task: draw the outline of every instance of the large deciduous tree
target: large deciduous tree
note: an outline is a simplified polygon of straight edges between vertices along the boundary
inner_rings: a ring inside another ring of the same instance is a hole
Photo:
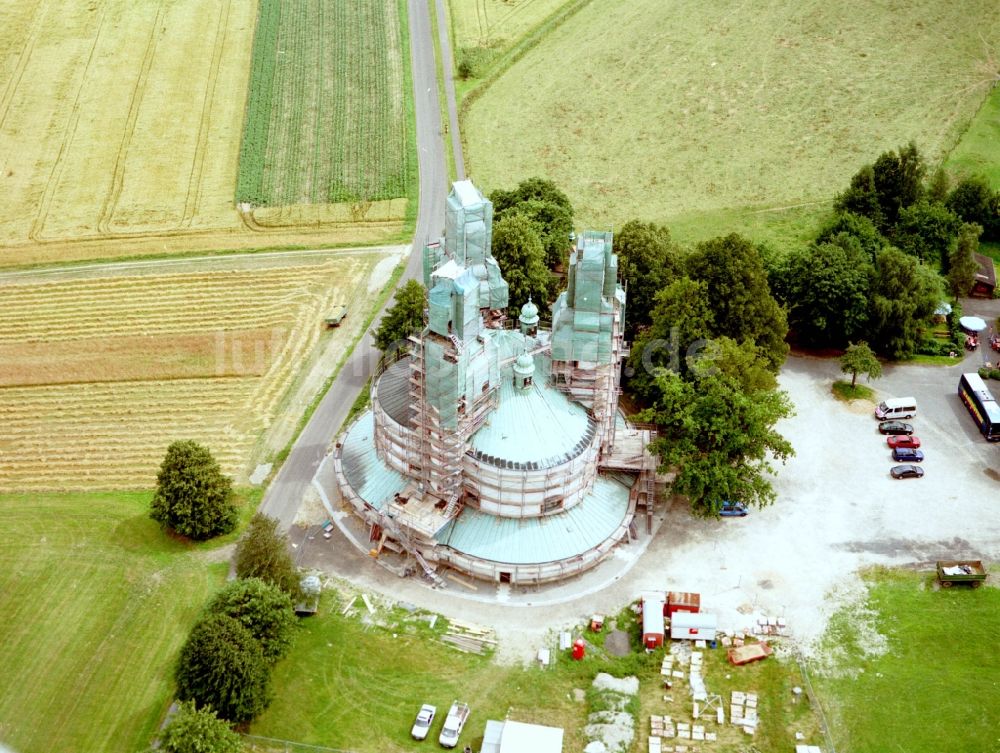
[[[893,236],[897,247],[922,261],[939,262],[946,266],[948,260],[948,253],[955,240],[961,221],[953,212],[943,205],[920,201],[901,210]]]
[[[831,346],[839,347],[866,329],[868,319],[869,293],[871,266],[868,257],[855,237],[842,233],[827,242],[811,247],[792,251],[785,260],[782,270],[776,274],[776,295],[788,306],[790,327],[802,342],[818,347]]]
[[[916,259],[892,247],[882,251],[877,258],[871,286],[870,324],[871,340],[877,351],[893,359],[911,357],[919,343],[919,334],[921,329],[939,305],[944,294],[941,278],[929,268],[918,263]]]
[[[231,531],[237,523],[238,511],[233,499],[232,480],[225,476],[207,448],[191,440],[173,442],[168,448],[157,477],[157,487],[152,500],[150,516],[162,525],[185,537],[201,541]]]
[[[195,625],[180,652],[175,673],[178,700],[191,700],[199,707],[210,706],[223,718],[235,723],[248,721],[262,711],[269,703],[269,666],[263,654],[260,644],[246,627],[225,614],[211,614]]]
[[[830,242],[839,235],[846,234],[856,239],[859,243],[869,262],[874,262],[876,255],[886,244],[885,239],[878,230],[873,222],[868,217],[848,212],[840,212],[822,229],[815,242],[819,244]]]
[[[264,657],[272,663],[285,654],[291,645],[292,633],[296,624],[292,601],[289,595],[276,586],[257,578],[234,580],[217,593],[207,607],[207,612],[224,614],[236,620],[250,631],[260,644]]]
[[[415,280],[409,280],[394,293],[394,304],[387,310],[380,323],[374,337],[376,347],[385,353],[395,346],[405,345],[406,338],[411,335],[418,334],[424,327],[424,311],[426,303],[425,289],[421,283]]]
[[[788,327],[785,313],[771,295],[766,273],[759,249],[748,240],[735,233],[699,244],[686,261],[689,277],[706,284],[708,297],[714,312],[713,336],[729,336],[736,341],[751,340],[775,371],[783,363],[788,351],[785,339]]]
[[[876,356],[866,342],[862,341],[855,344],[851,343],[839,360],[842,373],[850,373],[852,377],[851,388],[855,387],[858,374],[865,374],[869,380],[879,378],[882,373],[881,365]]]
[[[922,156],[914,143],[911,142],[896,152],[889,151],[880,155],[873,165],[874,182],[877,194],[883,224],[880,228],[884,234],[898,222],[900,211],[912,205],[921,199],[924,193],[923,180],[926,173],[926,167]]]
[[[994,192],[984,176],[972,176],[959,182],[946,200],[946,205],[965,222],[979,224],[983,229],[982,238],[988,241],[1000,240],[1000,192]]]
[[[759,507],[773,502],[775,494],[768,477],[773,472],[772,459],[783,461],[794,453],[790,443],[773,428],[778,420],[791,415],[791,407],[786,394],[775,390],[746,390],[728,375],[706,363],[698,364],[694,380],[688,381],[671,371],[657,374],[658,396],[654,405],[643,414],[643,419],[654,422],[659,430],[651,447],[659,456],[662,470],[676,472],[672,491],[687,496],[695,512],[706,515],[717,514],[722,500],[739,500]]]
[[[970,293],[978,268],[974,255],[978,250],[981,227],[973,223],[963,223],[959,231],[957,240],[953,245],[949,254],[947,280],[950,291],[956,298],[966,296]]]
[[[536,224],[528,216],[512,211],[493,224],[492,252],[509,286],[509,302],[511,307],[521,307],[530,298],[538,304],[548,302],[552,277],[545,263],[545,253]]]
[[[193,702],[188,701],[180,704],[176,712],[159,735],[159,748],[149,748],[149,753],[154,753],[157,749],[161,753],[240,753],[243,749],[242,740],[226,721],[219,718],[212,708],[196,708]]]
[[[668,227],[632,220],[623,225],[614,235],[614,247],[618,256],[619,274],[628,287],[625,334],[627,340],[632,340],[640,329],[647,327],[652,323],[652,310],[655,304],[657,294],[681,273],[681,263],[680,248],[672,241]]]
[[[235,557],[237,577],[242,578],[258,578],[277,587],[294,598],[299,594],[299,576],[289,553],[287,536],[277,531],[278,521],[261,513],[256,513],[237,545]]]
[[[490,198],[494,206],[494,222],[515,213],[528,217],[535,225],[545,253],[545,262],[550,268],[565,263],[570,247],[570,236],[573,231],[573,208],[568,198],[552,181],[534,176],[521,182],[512,190],[498,189],[491,193]]]

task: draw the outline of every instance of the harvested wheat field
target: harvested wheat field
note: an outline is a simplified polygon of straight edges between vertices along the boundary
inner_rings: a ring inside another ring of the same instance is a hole
[[[177,0],[173,2],[133,2],[123,0],[34,0],[0,4],[0,196],[0,266],[209,250],[368,242],[395,237],[402,231],[406,201],[359,207],[329,206],[323,224],[259,223],[236,208],[235,192],[258,3],[233,0]]]
[[[112,265],[51,276],[0,276],[0,428],[0,492],[13,491],[146,488],[152,485],[166,446],[175,439],[192,438],[208,445],[227,472],[241,479],[251,464],[275,445],[259,442],[267,429],[281,425],[281,446],[296,418],[359,333],[374,301],[398,260],[398,251],[373,249],[352,252],[287,254],[139,265]],[[340,328],[327,330],[323,320],[330,311],[344,303],[351,311]],[[295,393],[293,409],[284,410]]]

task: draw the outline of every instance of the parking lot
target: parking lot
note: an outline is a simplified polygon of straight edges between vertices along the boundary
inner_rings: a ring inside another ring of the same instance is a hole
[[[974,354],[955,367],[893,366],[874,385],[879,397],[916,396],[920,412],[911,422],[926,454],[924,478],[896,480],[890,477],[891,453],[867,402],[842,403],[829,391],[833,380],[842,377],[835,359],[789,357],[779,380],[795,405],[796,415],[778,426],[794,447],[797,455],[779,469],[774,482],[778,503],[741,519],[704,521],[688,518],[682,509],[671,509],[663,530],[637,568],[647,572],[652,565],[678,586],[703,591],[703,604],[720,611],[723,621],[737,626],[749,611],[786,617],[795,635],[807,645],[822,633],[830,610],[861,593],[856,571],[867,565],[924,566],[939,558],[1000,559],[1000,485],[996,468],[999,446],[985,442],[955,393],[960,373],[977,365]]]

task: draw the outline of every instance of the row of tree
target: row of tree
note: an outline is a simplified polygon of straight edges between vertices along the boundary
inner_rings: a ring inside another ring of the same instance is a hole
[[[271,700],[270,679],[272,668],[290,649],[296,624],[293,602],[299,595],[298,578],[288,550],[286,537],[277,532],[277,521],[257,513],[238,543],[235,557],[237,578],[215,594],[192,629],[180,652],[175,666],[176,696],[182,704],[160,735],[160,749],[169,753],[196,753],[240,750],[239,737],[232,730],[232,725],[249,721],[265,709]]]
[[[810,246],[768,256],[769,282],[778,300],[786,307],[793,334],[804,345],[841,348],[860,337],[871,342],[877,352],[892,359],[907,358],[921,348],[926,322],[941,305],[947,290],[956,298],[968,294],[978,267],[973,255],[978,251],[979,237],[995,238],[1000,231],[1000,193],[994,193],[982,177],[967,178],[950,190],[944,171],[938,170],[925,184],[926,166],[916,146],[912,144],[883,154],[872,164],[863,167],[835,202],[835,215]]]

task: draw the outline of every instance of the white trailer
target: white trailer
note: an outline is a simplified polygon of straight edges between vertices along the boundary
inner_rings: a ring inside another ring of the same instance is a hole
[[[715,640],[717,631],[717,619],[716,614],[700,612],[682,612],[678,611],[673,614],[671,618],[670,635],[671,639],[692,640]]]

